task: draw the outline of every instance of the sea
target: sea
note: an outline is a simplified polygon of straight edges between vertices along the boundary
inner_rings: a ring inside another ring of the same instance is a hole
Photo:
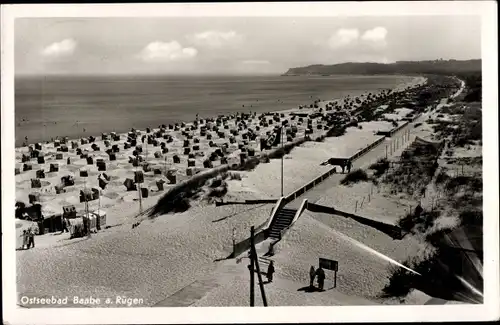
[[[238,112],[252,112],[263,113],[296,108],[300,105],[310,105],[315,99],[332,100],[393,88],[402,83],[410,82],[414,77],[398,76],[139,76],[70,76],[15,77],[15,146],[20,147],[28,139],[27,143],[41,142],[65,136],[74,139],[91,135],[98,136],[103,132],[128,132],[131,128],[142,129],[148,127],[155,128],[162,124],[193,121],[198,113],[200,118],[216,117],[221,114],[232,114]]]

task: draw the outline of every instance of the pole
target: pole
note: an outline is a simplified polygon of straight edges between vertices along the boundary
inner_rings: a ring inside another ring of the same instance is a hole
[[[284,172],[284,152],[283,147],[284,149],[283,142],[283,125],[281,128],[281,132],[280,132],[282,153],[281,162],[281,197],[283,197],[284,189],[284,182],[283,178]]]
[[[253,253],[251,249],[250,254],[250,263],[249,267],[250,273],[250,307],[254,307],[254,303],[255,299],[254,294],[254,262]],[[253,243],[254,239],[254,228],[252,225],[251,230],[251,243]]]
[[[265,293],[264,285],[262,279],[262,274],[260,273],[260,269],[257,255],[256,250],[254,244],[254,237],[252,234],[251,239],[251,254],[253,257],[254,262],[255,260],[255,265],[257,273],[259,284],[261,295],[264,307],[267,307],[267,301]],[[254,227],[252,227],[252,231],[254,231]]]
[[[388,152],[386,151],[388,151],[387,148],[388,150],[388,146],[386,144],[385,151],[385,157],[387,160]]]
[[[336,288],[337,278],[337,271],[335,271],[334,274],[334,288]]]

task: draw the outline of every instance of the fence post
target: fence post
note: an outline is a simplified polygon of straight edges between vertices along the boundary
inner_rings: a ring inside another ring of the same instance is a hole
[[[356,199],[355,208],[355,214],[357,211],[358,201]]]
[[[360,209],[363,205],[364,201],[365,197],[364,198],[363,196],[362,201],[360,205]]]

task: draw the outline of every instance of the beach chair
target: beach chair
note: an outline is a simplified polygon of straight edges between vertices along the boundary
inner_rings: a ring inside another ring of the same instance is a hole
[[[92,192],[89,188],[80,190],[80,203],[84,202],[88,202],[93,200],[93,197]]]
[[[162,173],[162,172],[160,168],[157,168],[153,169],[154,176],[155,175],[161,175]]]
[[[213,168],[213,164],[211,160],[205,160],[203,163],[204,168]]]
[[[169,181],[169,184],[176,184],[176,180],[177,178],[175,172],[175,171],[170,170],[168,171],[166,176],[168,181]]]
[[[185,146],[184,151],[184,155],[189,155],[189,154],[191,150],[192,149],[188,147],[186,148]]]
[[[81,169],[79,174],[81,178],[82,177],[88,177],[88,171],[85,169]]]
[[[196,162],[195,159],[188,159],[188,167],[194,167]]]
[[[98,171],[106,171],[106,164],[102,159],[98,159],[97,163],[96,164],[98,168]]]
[[[141,197],[143,198],[147,198],[149,195],[149,189],[144,187],[141,187]]]
[[[194,172],[192,167],[190,167],[186,169],[186,175],[190,177],[193,176]]]
[[[34,204],[38,202],[40,202],[40,193],[32,193],[30,194],[29,195],[29,204]]]
[[[221,160],[221,164],[223,165],[228,164],[228,160],[227,157],[222,157]]]
[[[193,145],[193,151],[197,151],[200,150],[200,146],[199,145],[195,145],[194,147]]]
[[[178,155],[174,155],[173,157],[173,161],[175,164],[179,164],[180,162],[180,157]]]
[[[100,192],[98,188],[93,188],[91,189],[92,193],[92,199],[95,200],[99,199],[100,195]]]
[[[41,188],[41,184],[40,179],[31,179],[31,188]]]
[[[37,170],[36,173],[36,178],[40,179],[45,178],[45,174],[44,170],[40,169],[41,170]]]
[[[69,175],[61,177],[61,183],[65,186],[73,186],[74,184],[74,180],[73,176]]]
[[[145,163],[142,167],[143,167],[143,171],[146,172],[150,172],[151,170],[151,166],[149,164]]]
[[[91,157],[86,157],[87,165],[93,165],[93,158]]]
[[[20,168],[15,168],[15,175],[17,175],[21,173],[20,170]]]
[[[32,169],[32,165],[29,163],[24,163],[23,166],[23,171],[33,170]]]
[[[56,163],[52,163],[54,164],[50,164],[50,171],[48,172],[58,172],[59,170],[59,165]]]
[[[85,138],[84,138],[80,139],[80,141],[81,145],[88,144],[88,140]]]
[[[37,163],[39,164],[43,164],[45,163],[45,159],[44,156],[38,156],[37,159]]]
[[[142,171],[135,171],[134,174],[134,179],[135,183],[143,183],[144,181],[144,175]]]
[[[65,192],[64,186],[62,185],[58,185],[54,186],[56,194],[60,194],[64,192]]]
[[[154,153],[154,157],[157,159],[161,158],[162,156],[161,152],[157,151]]]
[[[63,154],[59,153],[58,154],[57,153],[55,157],[56,159],[57,160],[62,160],[63,158]]]
[[[59,140],[55,140],[54,142],[54,146],[55,148],[60,146],[60,141]]]

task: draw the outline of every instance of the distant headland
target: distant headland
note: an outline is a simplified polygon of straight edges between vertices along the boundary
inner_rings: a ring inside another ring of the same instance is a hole
[[[392,74],[450,74],[472,72],[481,71],[481,59],[474,59],[472,60],[439,60],[417,61],[398,61],[394,63],[385,64],[381,63],[357,63],[351,62],[329,65],[323,65],[317,64],[304,67],[291,68],[281,76],[296,76],[315,75],[319,76],[340,75],[369,75]]]

